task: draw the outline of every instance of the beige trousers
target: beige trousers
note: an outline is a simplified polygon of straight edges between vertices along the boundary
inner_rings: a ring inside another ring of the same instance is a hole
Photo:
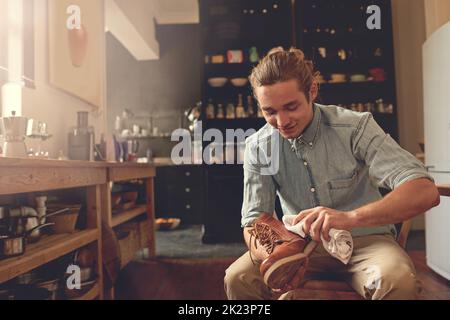
[[[305,278],[308,279],[308,272],[316,272],[337,273],[340,277],[351,285],[356,292],[366,299],[376,300],[381,299],[404,300],[416,299],[419,288],[414,265],[409,257],[390,234],[383,235],[371,235],[354,238],[354,253],[347,267],[338,260],[330,256],[320,244],[311,256]],[[253,265],[248,251],[230,266],[226,271],[224,282],[225,290],[229,300],[269,300],[273,298],[271,291],[264,283],[259,271],[259,265]],[[295,299],[295,292],[291,291],[281,296],[280,299],[284,300]]]

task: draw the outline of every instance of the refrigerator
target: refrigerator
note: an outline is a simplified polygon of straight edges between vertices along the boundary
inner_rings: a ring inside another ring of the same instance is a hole
[[[424,98],[425,159],[428,170],[438,184],[450,184],[450,22],[434,32],[423,45],[423,64]],[[450,280],[450,198],[441,197],[441,204],[425,214],[426,236],[426,257],[427,265],[433,270],[445,278]]]

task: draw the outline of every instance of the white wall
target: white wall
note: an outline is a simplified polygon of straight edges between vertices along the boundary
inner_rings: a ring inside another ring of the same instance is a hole
[[[23,115],[30,118],[34,118],[48,123],[49,131],[54,136],[44,144],[49,148],[51,157],[57,157],[59,150],[63,150],[64,154],[67,155],[67,136],[70,127],[76,125],[76,111],[90,111],[97,110],[90,117],[89,121],[96,129],[96,139],[98,140],[101,132],[105,132],[105,127],[104,112],[97,109],[79,99],[50,86],[48,79],[48,33],[47,0],[35,0],[35,80],[36,90],[24,88],[23,97]],[[27,147],[37,146],[37,142],[27,138]],[[99,17],[102,21],[103,24],[103,17]],[[105,57],[105,53],[101,56]],[[104,43],[102,47],[104,49]]]

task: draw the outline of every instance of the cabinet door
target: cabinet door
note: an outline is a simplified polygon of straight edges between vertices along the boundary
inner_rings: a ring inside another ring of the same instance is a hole
[[[189,225],[202,223],[202,219],[204,199],[204,187],[203,170],[201,167],[189,166],[174,166],[170,167],[158,168],[155,191],[157,214],[158,217],[169,217],[180,218],[183,224]]]

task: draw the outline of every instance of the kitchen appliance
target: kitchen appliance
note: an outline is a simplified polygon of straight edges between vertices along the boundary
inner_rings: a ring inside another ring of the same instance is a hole
[[[77,112],[77,126],[71,129],[68,135],[68,146],[69,150],[68,155],[70,160],[75,160],[94,161],[94,149],[95,145],[94,128],[88,125],[88,112]]]
[[[2,259],[6,258],[10,258],[23,255],[25,252],[27,243],[32,233],[35,231],[48,226],[53,225],[49,223],[40,225],[35,228],[20,234],[2,235],[0,237],[0,258]]]
[[[3,149],[3,157],[27,157],[27,150],[25,142],[27,130],[27,126],[28,120],[26,117],[17,116],[14,110],[11,117],[6,117],[0,118],[0,131],[2,135],[4,140]]]
[[[425,43],[423,49],[424,108],[425,144],[425,158],[427,168],[437,184],[450,183],[450,146],[449,142],[450,132],[450,83],[447,78],[450,71],[450,21],[436,31]],[[442,196],[440,206],[431,209],[425,216],[426,222],[426,257],[428,266],[443,277],[450,280],[450,238],[450,199]]]

